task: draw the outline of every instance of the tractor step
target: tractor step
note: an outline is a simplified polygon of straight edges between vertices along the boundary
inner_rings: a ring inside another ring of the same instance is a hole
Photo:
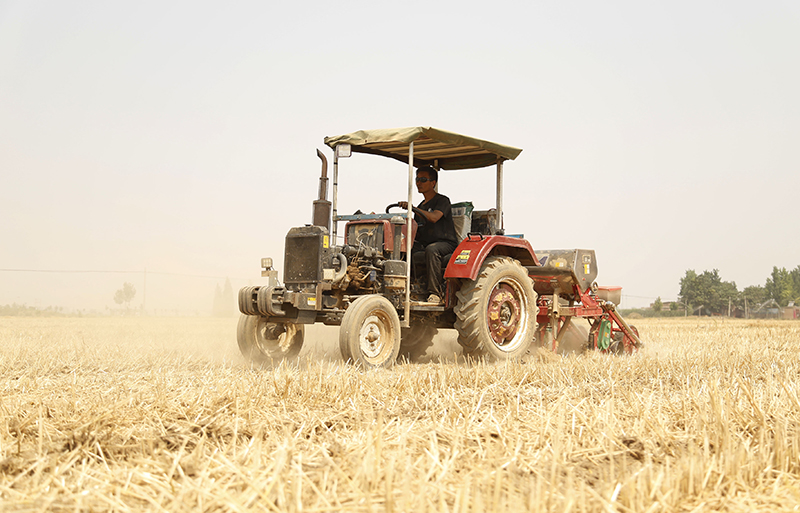
[[[445,311],[445,306],[440,304],[426,302],[420,301],[410,301],[410,309],[413,311],[443,312]]]

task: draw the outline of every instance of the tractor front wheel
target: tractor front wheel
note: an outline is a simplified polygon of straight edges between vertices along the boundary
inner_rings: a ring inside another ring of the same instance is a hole
[[[490,257],[485,261],[477,278],[473,281],[466,282],[456,294],[457,300],[455,311],[457,318],[454,326],[458,332],[458,340],[465,354],[497,360],[504,360],[520,358],[526,353],[535,335],[537,312],[537,296],[532,283],[524,267],[516,260],[509,257]]]
[[[401,332],[399,316],[396,310],[389,300],[382,296],[376,295],[359,296],[346,310],[341,323],[339,338],[340,350],[343,358],[367,369],[392,366],[397,358],[400,347]]]
[[[304,326],[300,324],[267,322],[266,317],[242,314],[240,317],[237,329],[237,340],[241,353],[250,360],[256,363],[276,363],[282,360],[293,359],[297,357],[302,347],[304,338]]]

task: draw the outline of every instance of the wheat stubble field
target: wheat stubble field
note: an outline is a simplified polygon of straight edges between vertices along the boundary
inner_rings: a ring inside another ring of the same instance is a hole
[[[432,363],[400,365],[391,370],[365,373],[336,361],[335,328],[311,327],[300,365],[255,370],[240,359],[235,342],[235,319],[139,318],[0,318],[0,509],[7,511],[502,511],[771,511],[800,509],[800,322],[696,319],[637,321],[647,347],[633,358],[588,354],[553,357],[537,354],[527,362],[497,365],[464,362],[452,356],[452,334],[443,335]]]

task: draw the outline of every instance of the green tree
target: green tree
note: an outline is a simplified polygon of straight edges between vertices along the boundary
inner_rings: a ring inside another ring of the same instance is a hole
[[[653,304],[653,310],[657,313],[661,312],[661,311],[663,307],[663,303],[660,297],[661,296],[657,297]]]
[[[225,316],[224,308],[223,304],[222,295],[222,289],[218,283],[216,286],[213,303],[213,309],[212,311],[214,316],[219,317]]]
[[[730,304],[738,304],[739,294],[735,282],[722,282],[718,269],[711,271],[705,271],[699,275],[693,270],[687,270],[680,283],[680,300],[694,309],[702,307],[701,312],[721,314],[726,313]]]
[[[701,300],[702,293],[699,289],[697,281],[698,281],[698,274],[692,269],[686,271],[685,276],[680,281],[680,289],[679,296],[682,301],[690,306],[696,304],[698,300]]]
[[[133,284],[125,282],[122,288],[116,291],[114,297],[114,301],[121,306],[124,302],[127,310],[128,309],[132,300],[135,296],[136,290]]]
[[[235,314],[237,308],[234,296],[232,285],[230,279],[226,278],[224,286],[222,291],[221,304],[221,311],[223,316],[231,316]]]
[[[795,277],[784,268],[773,267],[771,275],[766,281],[765,287],[768,299],[773,299],[781,306],[787,306],[788,302],[793,300],[796,296],[794,293],[793,278]]]
[[[740,297],[740,293],[737,288],[735,282],[726,282],[722,281],[718,288],[720,296],[720,307],[715,313],[723,313],[727,315],[732,313],[732,308],[739,306]]]
[[[764,287],[757,285],[749,286],[744,289],[741,294],[742,300],[746,299],[747,303],[751,308],[762,303],[767,299],[767,293]]]
[[[792,286],[792,290],[793,300],[797,306],[800,301],[800,265],[799,265],[789,273],[791,278]]]

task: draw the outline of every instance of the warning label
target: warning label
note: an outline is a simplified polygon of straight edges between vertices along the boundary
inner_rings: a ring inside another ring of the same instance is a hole
[[[467,264],[470,257],[470,251],[472,250],[462,250],[459,255],[457,255],[455,262],[455,264]]]

